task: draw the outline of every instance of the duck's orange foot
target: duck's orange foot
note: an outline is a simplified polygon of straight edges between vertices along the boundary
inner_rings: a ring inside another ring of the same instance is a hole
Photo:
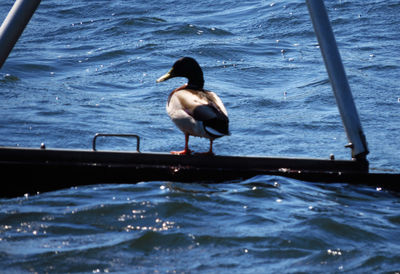
[[[176,155],[189,155],[193,152],[191,150],[187,149],[180,151],[171,151],[171,154]]]

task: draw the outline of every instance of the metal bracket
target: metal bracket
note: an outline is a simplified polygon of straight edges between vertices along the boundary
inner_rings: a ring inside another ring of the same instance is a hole
[[[353,149],[354,147],[353,143],[349,143],[345,145],[345,148],[349,148]]]
[[[132,138],[136,138],[137,142],[136,148],[137,152],[140,152],[140,138],[138,135],[134,134],[114,134],[100,133],[96,133],[93,139],[92,144],[92,150],[95,151],[96,151],[96,139],[99,137],[115,137]]]

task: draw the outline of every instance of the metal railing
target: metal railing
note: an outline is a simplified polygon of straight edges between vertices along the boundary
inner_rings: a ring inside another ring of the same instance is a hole
[[[92,150],[95,151],[96,151],[96,141],[98,137],[114,137],[131,138],[136,138],[137,141],[136,146],[136,151],[139,152],[140,152],[140,138],[138,135],[134,134],[116,134],[100,133],[96,133],[94,137],[92,143]]]

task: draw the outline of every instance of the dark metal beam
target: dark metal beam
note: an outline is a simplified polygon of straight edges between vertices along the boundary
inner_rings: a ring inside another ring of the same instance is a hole
[[[322,183],[339,182],[350,184],[369,185],[395,191],[400,191],[400,174],[374,174],[368,173],[368,162],[352,160],[341,160],[298,158],[259,157],[241,156],[222,156],[188,155],[182,156],[163,153],[119,152],[111,151],[69,150],[55,149],[43,149],[0,147],[0,173],[3,179],[1,184],[0,197],[13,197],[20,196],[26,193],[35,194],[39,192],[52,191],[75,186],[95,184],[132,183],[148,181],[206,182],[210,183],[226,182],[232,180],[236,182],[258,175],[275,175]]]

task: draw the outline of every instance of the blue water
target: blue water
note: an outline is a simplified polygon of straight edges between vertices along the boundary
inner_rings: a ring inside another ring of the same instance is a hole
[[[338,159],[350,159],[350,150],[344,147],[347,141],[304,1],[301,1],[141,1],[67,1],[43,0],[37,11],[0,72],[0,146],[39,147],[43,141],[48,148],[90,149],[94,133],[134,133],[142,136],[141,150],[166,152],[183,148],[184,138],[165,113],[165,103],[170,91],[186,81],[178,78],[156,85],[155,80],[169,69],[175,60],[182,56],[193,56],[204,69],[206,88],[219,93],[228,111],[232,135],[215,141],[215,153],[223,155],[259,155],[328,158],[331,153]],[[324,185],[271,176],[258,176],[245,181],[221,184],[183,184],[176,182],[145,182],[137,184],[101,185],[74,188],[11,199],[0,199],[0,270],[7,272],[193,272],[307,272],[400,272],[400,200],[398,195],[385,190],[342,184]],[[400,3],[396,1],[334,0],[326,3],[369,147],[371,171],[400,172],[400,90],[398,82],[400,71],[400,32],[399,23]],[[125,139],[98,142],[101,149],[134,150],[135,144]],[[190,145],[195,151],[207,151],[208,140],[192,137]],[[0,20],[4,19],[12,5],[12,1],[1,1]],[[12,183],[12,179],[2,178],[2,187]]]

